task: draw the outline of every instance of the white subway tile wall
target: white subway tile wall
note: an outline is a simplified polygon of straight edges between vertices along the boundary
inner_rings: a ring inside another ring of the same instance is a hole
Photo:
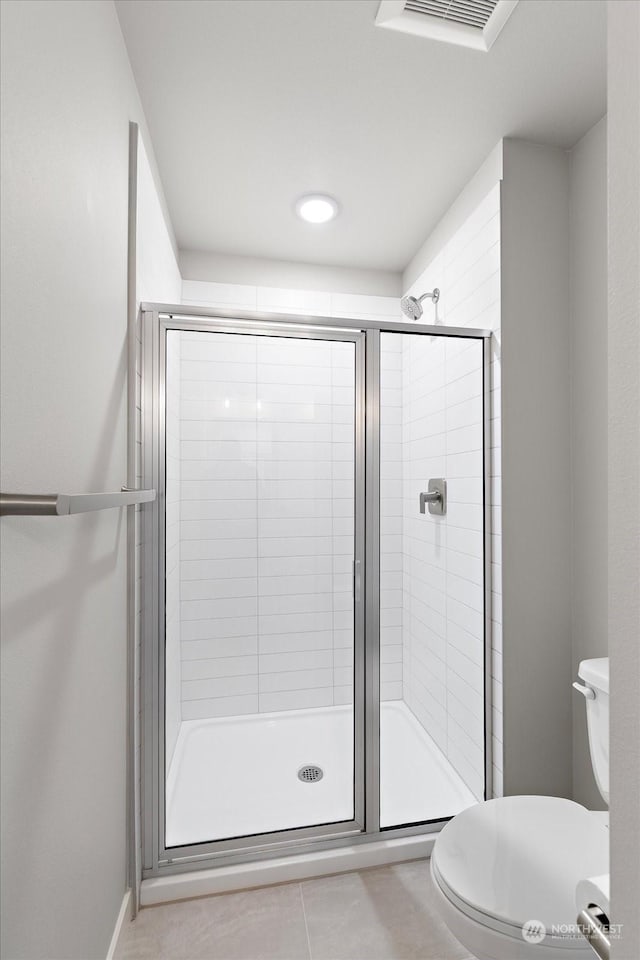
[[[344,704],[352,700],[353,683],[352,570],[354,535],[354,343],[311,339],[182,332],[179,376],[175,385],[181,397],[180,436],[181,486],[180,521],[180,607],[182,658],[182,718],[191,719]],[[265,310],[282,291],[262,292]],[[298,309],[299,296],[286,305]]]
[[[179,333],[170,330],[167,354],[166,424],[166,569],[165,596],[166,622],[166,689],[165,712],[166,738],[165,762],[167,772],[173,756],[182,718],[181,701],[181,625],[180,604],[181,596],[180,573],[180,466],[181,458],[180,383],[179,379],[181,346]]]
[[[397,595],[402,628],[404,700],[476,796],[482,797],[484,776],[483,663],[483,505],[482,346],[480,342],[400,334],[382,334],[383,350],[390,341],[401,351],[402,373],[400,443],[396,427],[381,426],[382,464],[396,469],[402,493],[402,575],[381,573],[381,605],[389,593]],[[426,489],[428,478],[446,477],[448,488],[448,505],[445,517],[419,513],[419,494]],[[382,393],[388,395],[387,383],[394,383],[382,366]]]
[[[381,366],[384,380],[381,417],[385,440],[381,468],[381,569],[384,580],[381,602],[381,696],[412,700],[426,727],[478,796],[481,787],[478,759],[483,733],[477,698],[482,646],[478,630],[482,585],[482,530],[477,521],[482,494],[481,453],[476,447],[478,400],[470,353],[459,343],[445,349],[438,366],[435,349],[431,357],[433,393],[447,406],[446,430],[439,425],[440,407],[411,426],[404,418],[404,403],[416,402],[421,379],[409,349],[389,337],[382,347]],[[418,294],[439,285],[443,294],[435,312],[436,323],[487,328],[494,332],[491,400],[494,525],[493,544],[493,794],[502,795],[501,676],[500,429],[500,196],[497,184],[407,293]],[[184,304],[271,310],[275,312],[366,318],[401,319],[396,298],[289,291],[195,281],[183,281]],[[456,525],[448,524],[446,546],[414,535],[412,522],[408,546],[403,543],[405,498],[402,464],[408,445],[417,469],[449,479],[450,519],[455,511]],[[183,680],[202,678],[191,662],[216,656],[222,670],[240,670],[236,657],[258,655],[257,647],[250,649],[246,617],[225,633],[206,639],[196,637],[197,621],[183,623]],[[312,475],[306,462],[298,460],[281,465],[265,464],[264,491],[280,490],[283,498],[297,500],[301,482],[308,484],[309,496],[318,496],[329,476]],[[261,636],[260,657],[323,652],[328,620],[317,619],[313,630],[297,636],[295,651],[290,650],[290,633],[277,632]],[[351,667],[352,634],[334,610],[333,635],[334,704],[350,698],[351,687],[338,682]],[[258,558],[258,563],[281,564],[267,568],[269,577],[291,576],[286,545],[302,550],[305,538],[272,538],[272,558]],[[243,576],[233,541],[225,540],[207,564],[222,563],[237,576]],[[248,693],[246,703],[236,701],[231,712],[248,710],[249,699],[260,696],[261,709],[284,709],[289,691],[278,691],[272,708],[268,693]],[[291,387],[271,381],[272,404],[281,404],[283,429],[289,430],[297,421],[283,418]],[[428,647],[403,644],[403,630],[408,638],[420,617],[431,627]],[[228,476],[221,464],[215,484],[232,483],[236,498],[251,497],[250,480]],[[296,565],[296,576],[328,576],[328,567],[313,566],[319,558],[309,557]],[[324,384],[314,381],[307,383],[311,404],[327,403]],[[184,503],[204,479],[202,465],[193,480],[182,479]],[[290,663],[292,672],[329,669],[315,659],[312,668],[303,657]],[[323,687],[307,689],[304,701],[292,699],[291,707],[314,705]],[[442,613],[437,620],[437,596],[445,591],[446,646],[442,646]],[[332,477],[333,495],[342,500],[348,479]],[[187,544],[193,561],[203,560],[197,541]],[[182,552],[182,583],[188,578],[191,560]],[[423,445],[440,434],[440,445],[426,455]],[[412,365],[416,381],[409,392],[406,380]],[[432,308],[428,303],[424,321],[433,322]],[[219,567],[209,566],[205,577],[215,576]],[[335,407],[332,423],[339,422],[340,411]],[[265,665],[277,673],[278,660]],[[207,399],[204,387],[194,399]],[[242,638],[242,653],[235,644]]]
[[[402,419],[402,337],[382,335],[381,340],[381,456],[380,501],[381,587],[380,602],[380,633],[381,651],[380,674],[380,695],[382,700],[403,699],[403,643],[402,639],[403,617],[403,533],[402,482],[403,478]]]
[[[259,298],[265,312],[288,314],[302,314],[341,318],[349,317],[367,319],[402,319],[398,298],[355,294],[333,293],[275,288],[264,288],[244,285],[192,280],[182,280],[182,303],[221,309],[234,306],[238,309],[257,310]]]
[[[428,563],[429,591],[423,591],[424,604],[429,607],[430,642],[421,650],[410,642],[405,650],[405,699],[416,713],[416,696],[421,693],[423,709],[430,709],[428,729],[476,796],[480,796],[482,777],[483,716],[482,707],[482,513],[481,412],[479,370],[482,359],[467,341],[448,341],[443,346],[434,341],[426,348],[428,355],[420,359],[411,343],[405,347],[403,371],[406,400],[411,404],[424,376],[430,381],[436,396],[445,400],[441,413],[436,403],[419,426],[408,426],[404,441],[417,445],[410,450],[422,457],[418,432],[429,441],[431,458],[423,463],[427,476],[445,476],[449,483],[449,509],[446,525],[446,541],[418,545]],[[492,607],[492,727],[493,795],[502,795],[502,772],[501,485],[500,459],[501,437],[500,350],[501,336],[500,277],[500,187],[497,183],[407,292],[417,296],[437,285],[442,293],[434,313],[437,324],[482,328],[492,330],[491,385]],[[411,680],[407,684],[407,661],[411,662]],[[417,664],[419,652],[423,654],[423,669]],[[434,596],[441,603],[434,613]],[[407,560],[416,570],[416,557]],[[405,596],[411,585],[405,582]]]

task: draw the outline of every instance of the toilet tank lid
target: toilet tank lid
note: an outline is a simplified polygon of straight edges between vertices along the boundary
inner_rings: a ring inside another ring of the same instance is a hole
[[[596,689],[608,694],[609,692],[609,657],[590,659],[582,661],[579,666],[578,674],[583,681]]]

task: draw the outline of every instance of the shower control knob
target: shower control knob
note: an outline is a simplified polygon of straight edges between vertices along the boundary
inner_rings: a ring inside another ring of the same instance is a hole
[[[424,514],[426,505],[431,515],[444,515],[446,512],[446,481],[442,478],[428,480],[428,492],[421,492],[419,496],[420,513]]]

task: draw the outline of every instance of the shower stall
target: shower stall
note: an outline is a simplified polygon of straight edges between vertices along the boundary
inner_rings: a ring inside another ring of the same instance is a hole
[[[142,510],[142,853],[144,877],[437,830],[450,816],[490,795],[490,719],[489,331],[401,322],[258,314],[143,304],[140,433],[143,484],[158,491],[157,501]]]

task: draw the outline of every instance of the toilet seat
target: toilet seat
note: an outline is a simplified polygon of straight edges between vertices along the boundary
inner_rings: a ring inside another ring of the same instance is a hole
[[[461,913],[464,917],[485,930],[493,932],[514,942],[523,943],[522,930],[522,924],[506,922],[495,916],[478,910],[458,897],[445,882],[439,873],[435,863],[432,858],[431,874],[440,892],[451,905]],[[546,939],[546,946],[552,943],[554,948],[566,950],[568,959],[574,958],[576,949],[582,952],[587,945],[585,940],[580,936],[576,936],[569,930],[563,935],[548,935]],[[538,945],[538,954],[544,956],[545,943]],[[527,919],[538,919],[533,916]],[[591,951],[588,947],[586,952]]]
[[[608,872],[608,832],[603,820],[572,801],[554,797],[525,796],[502,798],[485,802],[464,811],[447,824],[437,839],[432,857],[432,873],[436,886],[449,904],[474,925],[525,946],[521,928],[528,919],[542,922],[548,932],[544,942],[536,946],[540,957],[550,946],[568,956],[590,950],[585,939],[575,931],[575,888],[580,879]]]

